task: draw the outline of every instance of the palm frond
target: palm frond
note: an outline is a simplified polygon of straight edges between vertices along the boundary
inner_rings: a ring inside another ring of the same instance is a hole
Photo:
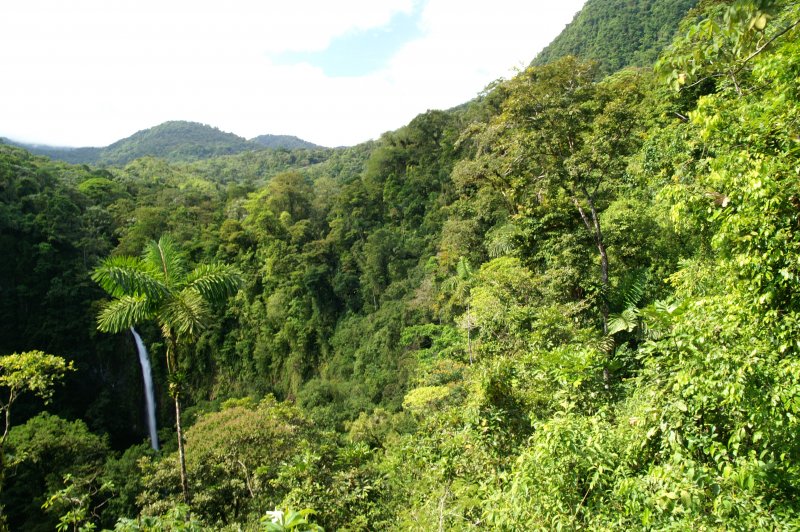
[[[237,292],[241,283],[241,278],[237,272],[229,266],[218,263],[201,265],[197,267],[190,273],[186,279],[185,289],[194,290],[210,303],[214,304],[223,301]]]
[[[459,278],[453,276],[446,279],[442,282],[440,286],[442,291],[447,292],[451,292],[455,289],[459,282]]]
[[[597,342],[596,349],[601,352],[609,354],[613,352],[615,346],[615,342],[613,337],[613,333],[609,331],[609,335],[604,336],[598,339]]]
[[[637,273],[626,289],[623,294],[623,302],[624,308],[633,308],[638,306],[641,302],[644,296],[645,289],[650,278],[649,270],[643,270]]]
[[[169,325],[179,338],[191,340],[196,338],[210,320],[209,304],[198,291],[190,289],[184,289],[169,300],[162,310],[159,316],[159,320]]]
[[[113,297],[118,298],[128,295],[146,296],[151,299],[159,299],[165,296],[168,291],[166,286],[153,277],[151,273],[142,261],[134,257],[121,256],[106,258],[92,273],[91,277],[96,282],[108,293]]]
[[[104,332],[117,333],[130,328],[150,318],[152,315],[153,308],[149,300],[144,295],[124,295],[116,299],[104,303],[98,316],[98,329]]]
[[[469,280],[473,275],[473,270],[469,260],[464,257],[461,257],[458,262],[456,268],[456,273],[459,278],[463,280]]]
[[[143,263],[161,278],[166,286],[170,288],[175,288],[184,278],[186,274],[186,265],[185,258],[171,238],[164,234],[157,242],[153,241],[147,244],[142,259]]]
[[[507,224],[499,228],[491,231],[487,235],[487,239],[486,248],[490,257],[495,258],[511,253],[514,249],[514,239],[518,236],[518,231],[516,226],[512,224]]]

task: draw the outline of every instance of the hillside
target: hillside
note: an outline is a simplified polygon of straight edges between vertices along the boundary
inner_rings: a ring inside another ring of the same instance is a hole
[[[15,147],[0,145],[0,244],[10,259],[0,263],[0,397],[19,397],[0,406],[11,428],[0,440],[0,530],[55,530],[376,530],[800,530],[800,267],[798,118],[800,114],[800,4],[777,2],[702,2],[664,50],[655,69],[627,69],[604,77],[595,62],[565,56],[500,81],[481,98],[449,111],[428,111],[372,142],[348,148],[249,151],[185,163],[147,157],[105,168],[51,161]],[[129,328],[134,327],[150,353],[155,413],[146,417],[140,355]],[[149,440],[148,420],[155,419],[159,449]]]
[[[194,122],[178,121],[169,121],[148,129],[137,132],[102,149],[98,162],[114,165],[124,164],[134,159],[145,156],[151,156],[173,161],[189,161],[210,158],[223,155],[229,155],[253,149],[252,145],[245,139],[234,134],[223,132],[216,128]]]
[[[601,66],[600,72],[607,74],[628,66],[653,65],[661,50],[671,42],[679,23],[690,9],[696,5],[698,0],[588,0],[583,8],[557,37],[537,55],[531,64],[536,66],[546,64],[564,56],[572,55],[585,59],[598,60]]]
[[[303,140],[295,136],[264,134],[249,140],[251,142],[267,148],[278,149],[286,149],[290,150],[297,149],[313,149],[322,148],[322,146]]]
[[[211,126],[193,122],[181,121],[169,121],[153,127],[139,131],[106,147],[88,147],[74,148],[27,144],[7,139],[1,139],[4,143],[26,149],[32,153],[73,164],[82,164],[123,165],[137,158],[148,156],[175,162],[188,162],[265,149],[322,149],[322,147],[293,136],[283,135],[261,135],[249,141],[232,133],[228,133]]]
[[[52,159],[74,164],[95,164],[99,159],[102,148],[88,147],[80,148],[62,147],[24,143],[5,138],[0,138],[0,144],[19,147],[24,149],[34,154],[48,157]]]

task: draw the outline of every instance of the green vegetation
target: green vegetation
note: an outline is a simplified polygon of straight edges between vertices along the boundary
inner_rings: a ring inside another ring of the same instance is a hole
[[[201,265],[188,272],[184,258],[170,239],[164,237],[149,243],[141,259],[119,256],[105,259],[91,276],[115,299],[102,304],[98,318],[98,329],[105,332],[120,333],[153,318],[158,323],[165,345],[170,394],[175,401],[176,427],[183,499],[188,502],[189,496],[181,421],[181,391],[184,386],[179,354],[184,353],[186,349],[208,325],[211,304],[220,302],[235,293],[240,280],[234,271],[222,264]]]
[[[531,64],[535,66],[540,66],[567,56],[575,56],[585,60],[598,60],[602,74],[609,74],[626,67],[651,65],[658,57],[661,50],[671,42],[681,21],[689,9],[697,4],[698,0],[642,0],[633,2],[626,0],[587,0],[584,7],[558,37],[538,54]]]
[[[258,144],[267,148],[291,150],[302,149],[311,149],[322,148],[319,146],[294,136],[284,135],[272,135],[268,134],[258,136],[250,140],[250,142]]]
[[[132,160],[145,156],[152,156],[175,161],[193,160],[233,154],[251,149],[246,140],[231,133],[226,133],[209,126],[190,122],[172,121],[138,132],[102,149],[99,162],[110,164],[124,164]]]
[[[24,148],[35,154],[74,164],[86,164],[120,166],[142,157],[156,157],[175,162],[189,162],[267,149],[274,150],[297,150],[301,149],[320,150],[325,149],[296,137],[284,135],[262,135],[249,140],[204,124],[182,121],[169,121],[145,130],[141,130],[128,137],[103,148],[68,148],[23,144],[0,138],[0,142]]]
[[[800,209],[800,7],[787,1],[700,2],[652,69],[628,68],[602,77],[608,67],[569,56],[531,67],[454,111],[429,111],[377,141],[346,149],[264,150],[186,163],[146,157],[106,170],[55,162],[0,145],[0,242],[14,260],[0,263],[0,352],[30,354],[41,348],[60,356],[61,365],[5,363],[23,356],[0,357],[2,392],[13,394],[18,369],[53,378],[30,390],[53,400],[45,406],[33,392],[18,397],[3,445],[6,460],[0,502],[10,529],[221,530],[554,530],[793,530],[800,527],[800,341],[798,269]],[[121,330],[136,323],[152,354],[163,450],[149,450],[141,417],[141,389],[133,344],[125,336],[97,333]]]

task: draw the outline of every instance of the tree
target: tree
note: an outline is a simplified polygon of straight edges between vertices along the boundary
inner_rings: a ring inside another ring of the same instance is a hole
[[[739,0],[734,2],[725,2],[710,11],[709,16],[691,27],[686,34],[673,42],[656,66],[672,87],[677,90],[693,87],[711,79],[720,81],[719,86],[732,85],[739,97],[743,96],[747,89],[741,83],[751,69],[754,58],[769,48],[779,39],[791,40],[792,32],[800,23],[797,11],[788,10],[777,25],[770,22],[785,4],[777,0]]]
[[[640,106],[644,98],[641,86],[647,81],[639,72],[621,72],[599,83],[594,81],[597,72],[596,65],[568,57],[543,67],[532,67],[507,83],[509,95],[503,106],[503,113],[495,119],[490,129],[498,135],[492,148],[500,162],[501,174],[514,202],[540,203],[549,197],[566,196],[576,209],[584,226],[593,239],[600,258],[600,284],[605,292],[609,286],[609,263],[606,243],[601,227],[600,215],[604,204],[612,197],[624,174],[628,156],[635,153],[641,143],[643,119]],[[607,326],[608,314],[607,304],[601,306],[604,330]]]
[[[103,474],[104,464],[109,454],[109,442],[107,437],[92,433],[82,420],[70,421],[43,411],[22,425],[16,425],[10,430],[7,441],[8,454],[10,458],[8,484],[2,495],[2,503],[6,510],[7,523],[11,530],[51,531],[59,527],[59,517],[75,521],[97,520],[103,512],[109,495]]]
[[[442,289],[450,293],[449,303],[457,305],[466,304],[466,318],[465,323],[467,331],[468,349],[470,364],[473,364],[473,357],[471,340],[472,324],[472,319],[470,309],[470,292],[474,279],[474,273],[472,267],[467,259],[462,256],[456,266],[456,274],[446,279],[442,284]]]
[[[52,397],[54,385],[62,378],[66,372],[74,369],[72,362],[67,363],[62,357],[46,354],[41,351],[35,350],[0,357],[0,386],[7,388],[8,392],[7,398],[0,400],[0,410],[3,414],[5,419],[3,435],[0,439],[0,448],[1,450],[10,429],[11,417],[11,407],[22,392],[29,391],[47,401]]]
[[[230,400],[225,403],[222,411],[203,414],[186,432],[186,447],[189,452],[187,466],[191,478],[193,498],[192,511],[210,526],[222,527],[227,524],[244,521],[282,499],[299,480],[282,478],[282,470],[291,468],[305,457],[312,443],[321,444],[313,426],[296,407],[279,403],[270,395],[257,405],[246,399]],[[155,515],[165,512],[177,502],[171,495],[175,477],[174,460],[170,458],[143,466],[143,489],[139,497],[144,513]],[[314,467],[312,461],[306,466]]]
[[[189,498],[181,421],[181,387],[182,375],[178,365],[180,350],[188,347],[209,323],[211,305],[223,301],[237,291],[240,281],[238,274],[228,266],[217,263],[199,266],[189,272],[184,257],[170,238],[163,236],[156,242],[151,240],[141,258],[121,256],[108,258],[93,272],[92,278],[114,298],[104,303],[98,316],[98,329],[104,332],[118,333],[146,321],[155,320],[160,327],[166,346],[166,361],[169,378],[169,391],[175,402],[176,424],[183,496],[187,503]]]
[[[66,372],[74,369],[72,362],[67,363],[63,358],[35,350],[0,357],[0,387],[7,388],[7,395],[0,400],[0,412],[4,417],[4,429],[0,441],[0,486],[1,488],[5,465],[4,451],[6,441],[11,425],[11,408],[22,392],[29,391],[48,402],[52,396],[54,384],[61,380]]]

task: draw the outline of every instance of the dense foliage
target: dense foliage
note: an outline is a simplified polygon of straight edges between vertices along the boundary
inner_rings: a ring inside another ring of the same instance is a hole
[[[268,148],[292,150],[299,149],[313,149],[322,147],[301,139],[295,136],[285,135],[279,135],[265,134],[250,139],[250,141]]]
[[[642,66],[652,64],[662,49],[671,42],[679,23],[690,9],[697,4],[697,0],[648,0],[631,2],[627,0],[587,0],[584,7],[558,37],[538,54],[531,65],[539,66],[570,55],[584,59],[598,61],[602,72],[607,75],[627,66]]]
[[[120,166],[142,157],[156,157],[175,162],[187,162],[208,159],[245,152],[257,151],[266,148],[277,150],[295,150],[302,149],[317,150],[321,147],[293,136],[283,135],[262,135],[249,140],[204,124],[182,121],[169,121],[153,127],[139,131],[128,137],[103,148],[90,147],[80,148],[57,147],[19,143],[4,139],[0,141],[27,149],[32,153],[75,164],[111,165]]]
[[[98,527],[120,530],[339,530],[549,529],[788,530],[800,528],[800,305],[798,254],[800,250],[800,8],[788,1],[703,2],[687,18],[654,69],[623,69],[603,78],[604,66],[570,57],[531,67],[452,112],[429,111],[378,141],[347,149],[249,152],[186,164],[145,157],[118,168],[99,169],[54,162],[0,145],[0,240],[15,259],[0,264],[0,351],[0,376],[4,393],[21,373],[13,361],[36,355],[24,378],[42,378],[41,396],[20,394],[3,447],[4,475],[0,499],[8,526],[27,529]],[[137,322],[152,354],[163,450],[146,447],[138,366],[129,337],[96,332],[99,328],[114,332]],[[183,453],[171,427],[183,421]]]

